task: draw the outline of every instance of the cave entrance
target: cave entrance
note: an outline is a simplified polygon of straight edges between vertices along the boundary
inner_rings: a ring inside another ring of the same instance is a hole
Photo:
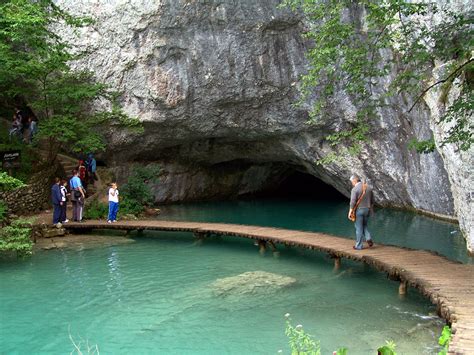
[[[345,201],[348,199],[335,188],[327,184],[313,175],[297,170],[290,170],[283,175],[277,182],[257,194],[260,197],[285,198],[292,198],[318,200],[335,201]]]

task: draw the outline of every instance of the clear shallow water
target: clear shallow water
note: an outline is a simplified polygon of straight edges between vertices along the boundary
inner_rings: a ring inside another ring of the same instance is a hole
[[[248,200],[221,202],[208,202],[189,204],[163,206],[159,219],[232,223],[278,227],[290,229],[322,232],[342,237],[355,238],[355,232],[353,224],[347,218],[348,202],[344,201],[271,199],[259,199],[257,200]],[[375,242],[417,249],[424,249],[434,251],[451,259],[466,263],[474,263],[474,258],[468,256],[465,241],[457,225],[413,213],[388,209],[376,209],[376,214],[369,220],[369,229]]]
[[[302,323],[307,331],[322,342],[323,354],[344,346],[348,347],[351,354],[369,354],[390,338],[397,342],[399,354],[432,354],[437,352],[436,344],[443,322],[434,315],[435,309],[413,289],[404,300],[397,296],[398,283],[387,280],[386,276],[358,263],[344,261],[340,271],[333,271],[333,262],[324,255],[306,250],[281,248],[278,259],[269,252],[262,258],[249,240],[234,238],[211,239],[198,246],[190,234],[172,233],[146,233],[133,236],[134,243],[121,245],[37,252],[31,259],[14,261],[0,260],[0,354],[70,353],[73,349],[68,332],[77,340],[81,337],[98,346],[102,354],[273,354],[281,349],[288,354],[284,315],[290,312],[294,325]],[[353,225],[346,221],[347,206],[345,202],[317,201],[260,200],[166,206],[160,218],[250,224],[319,231],[353,238]],[[381,209],[371,221],[371,228],[376,242],[434,250],[453,259],[472,262],[466,255],[463,240],[456,226],[413,214]],[[249,294],[231,294],[224,297],[215,293],[212,283],[219,279],[235,276],[250,271],[264,271],[295,278],[297,284],[270,292],[264,288]]]
[[[309,333],[322,340],[324,354],[346,345],[351,354],[370,354],[387,339],[396,340],[400,354],[436,353],[436,339],[442,328],[442,321],[433,315],[435,309],[415,292],[410,292],[407,298],[401,300],[397,294],[397,283],[361,264],[344,261],[341,270],[334,273],[332,262],[322,254],[296,249],[283,249],[278,258],[269,253],[262,257],[248,240],[230,238],[208,240],[199,247],[189,234],[145,233],[135,243],[90,249],[41,251],[25,261],[0,261],[0,352],[7,354],[68,354],[73,348],[68,338],[68,330],[77,340],[80,336],[99,346],[101,353],[110,354],[274,354],[280,349],[288,353],[287,340],[284,334],[284,314],[289,312],[295,325],[301,323]],[[225,298],[215,293],[211,285],[216,279],[238,275],[248,271],[264,271],[296,278],[297,284],[268,293],[265,288],[246,294],[228,294]]]

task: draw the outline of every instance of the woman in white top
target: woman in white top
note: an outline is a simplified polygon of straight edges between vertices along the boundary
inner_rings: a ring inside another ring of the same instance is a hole
[[[61,215],[60,219],[61,223],[65,223],[69,222],[69,221],[66,216],[67,206],[67,197],[69,194],[67,188],[67,180],[63,179],[61,181],[60,188],[62,205],[61,206]]]
[[[116,222],[117,213],[119,208],[119,192],[117,188],[117,184],[116,183],[112,183],[108,193],[109,206],[108,223]]]

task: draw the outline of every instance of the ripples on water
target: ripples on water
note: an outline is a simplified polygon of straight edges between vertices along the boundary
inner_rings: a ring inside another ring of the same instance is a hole
[[[340,271],[333,271],[333,262],[324,255],[310,251],[280,247],[280,255],[277,259],[269,252],[262,258],[251,241],[237,238],[213,238],[198,246],[190,234],[149,232],[133,236],[135,243],[68,250],[43,251],[24,261],[0,261],[0,347],[2,354],[65,353],[73,349],[68,337],[68,328],[77,341],[80,336],[99,346],[101,353],[128,354],[272,354],[281,349],[288,353],[284,315],[289,312],[295,324],[303,324],[307,331],[322,342],[323,354],[344,346],[348,347],[351,354],[368,354],[389,339],[396,341],[400,354],[436,353],[436,345],[443,323],[435,314],[435,308],[412,289],[404,300],[397,297],[398,284],[363,264],[344,261]],[[190,208],[183,206],[165,208],[163,217],[270,225],[296,229],[320,230],[340,235],[352,235],[352,225],[345,226],[337,216],[347,213],[345,206],[316,211],[310,204],[292,208],[288,205],[246,202],[237,204],[240,208],[224,204],[204,204]],[[272,291],[256,288],[251,293],[218,295],[211,286],[216,280],[241,274],[249,271],[264,271],[297,279],[295,285]],[[421,243],[420,232],[431,220],[401,214],[401,219],[391,221],[399,212],[381,211],[372,227],[379,239],[385,230],[388,239],[406,232],[403,237],[406,242]],[[453,225],[437,223],[428,230],[444,233],[454,230]],[[453,237],[445,246],[453,249]],[[429,240],[442,240],[438,233]],[[395,228],[396,233],[388,233],[385,228]]]

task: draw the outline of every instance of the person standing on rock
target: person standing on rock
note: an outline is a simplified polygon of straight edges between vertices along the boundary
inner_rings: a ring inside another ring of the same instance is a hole
[[[61,223],[65,223],[69,222],[66,215],[67,207],[67,202],[68,198],[67,197],[69,194],[67,188],[67,180],[62,178],[60,187],[61,195],[61,199],[63,203],[61,206],[61,215],[60,219]]]
[[[108,223],[116,222],[117,214],[119,207],[119,192],[116,183],[112,183],[108,194],[109,204]]]
[[[359,176],[354,173],[350,178],[353,187],[351,191],[350,207],[348,215],[349,219],[354,222],[356,231],[356,245],[352,248],[358,250],[363,249],[363,244],[364,238],[367,242],[369,247],[373,246],[372,238],[367,226],[370,212],[373,211],[373,197],[372,188],[366,183],[361,182]]]
[[[75,169],[73,172],[73,176],[70,180],[69,184],[71,189],[71,199],[73,207],[73,221],[78,222],[82,222],[82,215],[85,197],[85,191],[82,185],[81,181],[79,177],[79,172]]]
[[[51,193],[53,206],[53,224],[57,226],[60,225],[61,213],[61,208],[63,204],[62,199],[60,187],[60,179],[55,177],[55,181],[51,189]]]

